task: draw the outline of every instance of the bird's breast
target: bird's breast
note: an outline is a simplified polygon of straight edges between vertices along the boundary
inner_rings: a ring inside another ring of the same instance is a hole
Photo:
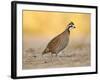
[[[63,47],[62,48],[66,47],[69,41],[69,36],[64,35],[66,36],[62,37],[61,41],[60,39],[60,44],[62,45],[59,45]]]

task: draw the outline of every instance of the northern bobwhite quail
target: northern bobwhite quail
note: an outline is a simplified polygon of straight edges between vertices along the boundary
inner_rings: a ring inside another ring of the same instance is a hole
[[[69,41],[70,31],[72,28],[75,28],[75,26],[73,22],[71,22],[66,26],[68,27],[64,30],[66,31],[64,31],[60,34],[51,40],[48,44],[46,48],[43,52],[42,55],[46,54],[50,52],[52,54],[56,54],[57,57],[57,54],[61,51],[67,46]]]

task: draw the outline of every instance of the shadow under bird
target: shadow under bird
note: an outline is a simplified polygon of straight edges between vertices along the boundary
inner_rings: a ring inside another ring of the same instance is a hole
[[[70,22],[67,26],[67,28],[60,34],[54,38],[50,41],[45,49],[42,54],[43,55],[49,53],[51,53],[51,55],[54,54],[57,56],[57,54],[61,51],[68,45],[70,33],[70,30],[75,28],[75,26],[73,22]]]

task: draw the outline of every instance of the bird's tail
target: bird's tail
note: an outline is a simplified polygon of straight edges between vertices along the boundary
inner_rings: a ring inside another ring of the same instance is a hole
[[[50,48],[46,48],[42,53],[42,55],[46,54],[46,53],[50,52],[49,49]]]

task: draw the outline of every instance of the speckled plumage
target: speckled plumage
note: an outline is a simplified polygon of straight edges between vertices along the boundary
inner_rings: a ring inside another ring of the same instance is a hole
[[[56,54],[56,55],[67,46],[69,41],[70,32],[69,28],[70,30],[70,27],[73,27],[74,24],[72,22],[70,23],[69,24],[69,25],[67,29],[63,32],[51,40],[48,44],[46,48],[43,52],[42,54],[45,54],[51,52],[51,54]],[[72,24],[73,25],[71,25],[71,24]]]

